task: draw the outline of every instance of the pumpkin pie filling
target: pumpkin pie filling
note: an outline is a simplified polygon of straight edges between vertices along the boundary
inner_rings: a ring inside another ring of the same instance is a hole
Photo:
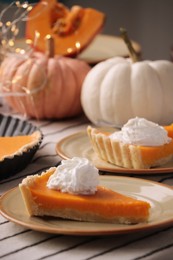
[[[19,155],[33,147],[38,144],[38,143],[41,139],[41,135],[39,131],[36,131],[30,135],[16,136],[10,136],[0,137],[0,161],[2,161],[6,158],[11,158],[15,156],[15,155]]]
[[[82,221],[99,222],[122,223],[129,224],[133,223],[144,222],[148,220],[149,214],[149,210],[150,206],[147,202],[135,199],[116,192],[105,187],[98,185],[97,190],[94,194],[87,195],[79,194],[72,194],[58,190],[50,189],[47,187],[47,183],[51,175],[53,175],[57,168],[53,167],[40,175],[30,176],[23,180],[19,187],[22,193],[23,198],[25,202],[26,207],[30,215],[42,216],[46,215],[51,216],[77,220]]]
[[[171,142],[162,146],[156,147],[141,147],[139,148],[141,153],[142,159],[147,165],[152,164],[168,156],[168,157],[173,155],[173,140],[171,140]]]

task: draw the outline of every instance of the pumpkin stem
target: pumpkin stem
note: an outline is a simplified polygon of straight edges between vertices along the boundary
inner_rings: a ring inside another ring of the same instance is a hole
[[[133,62],[136,62],[140,60],[139,56],[132,45],[132,44],[128,36],[127,32],[125,28],[120,28],[121,36],[123,39],[129,51],[130,55],[131,58]]]
[[[46,38],[46,49],[47,51],[46,52],[49,58],[53,58],[55,54],[55,46],[53,37],[51,35],[47,35]]]

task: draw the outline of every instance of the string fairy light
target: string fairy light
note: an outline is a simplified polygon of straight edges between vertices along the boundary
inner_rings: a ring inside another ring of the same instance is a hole
[[[0,58],[6,56],[7,58],[11,58],[11,55],[16,55],[16,58],[23,60],[28,60],[29,57],[33,58],[33,48],[31,48],[31,43],[35,48],[41,34],[37,31],[35,33],[35,38],[34,43],[29,39],[24,40],[26,44],[29,48],[24,49],[16,46],[16,39],[20,31],[19,26],[21,22],[25,22],[29,19],[27,14],[32,10],[33,6],[27,2],[22,3],[19,1],[14,1],[5,8],[0,12]],[[22,91],[11,92],[10,89],[11,84],[19,84],[20,86],[21,79],[24,75],[19,76],[18,78],[14,78],[13,81],[8,81],[4,82],[0,82],[0,96],[9,96],[22,97],[27,95],[31,96],[40,91],[44,88],[47,80],[45,73],[45,71],[42,71],[43,75],[43,80],[37,88],[28,91],[23,85],[21,88]],[[15,6],[16,10],[11,17],[11,20],[5,18],[9,17],[8,12]],[[43,8],[39,11],[42,12],[47,5],[47,3],[43,1]],[[39,65],[35,60],[35,66]]]

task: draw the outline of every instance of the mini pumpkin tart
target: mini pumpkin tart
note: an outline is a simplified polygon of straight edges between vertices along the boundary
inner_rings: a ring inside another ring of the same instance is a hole
[[[125,124],[121,130],[114,133],[107,132],[88,126],[87,131],[90,140],[93,148],[97,155],[103,160],[121,167],[137,169],[147,169],[149,168],[163,165],[169,161],[173,158],[173,141],[172,137],[173,129],[173,125],[162,127],[154,123],[142,118],[135,118],[129,120],[126,125]]]
[[[135,199],[121,194],[102,186],[98,186],[98,170],[85,158],[73,158],[69,160],[63,161],[61,166],[53,167],[39,175],[29,176],[23,180],[19,186],[28,212],[32,216],[51,216],[81,221],[94,222],[100,222],[117,223],[130,224],[148,221],[149,215],[150,204],[147,202]]]

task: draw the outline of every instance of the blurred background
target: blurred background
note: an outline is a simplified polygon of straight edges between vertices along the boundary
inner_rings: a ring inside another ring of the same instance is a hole
[[[78,4],[84,7],[92,7],[98,9],[106,14],[106,22],[102,33],[112,35],[119,36],[119,27],[125,27],[128,31],[130,38],[137,42],[141,45],[143,58],[153,60],[162,59],[166,59],[170,60],[171,53],[171,49],[173,46],[173,0],[61,0],[61,2],[70,7],[73,5]],[[4,6],[12,2],[8,0],[4,1],[0,0],[0,10],[2,10]],[[27,1],[32,3],[37,1]]]

